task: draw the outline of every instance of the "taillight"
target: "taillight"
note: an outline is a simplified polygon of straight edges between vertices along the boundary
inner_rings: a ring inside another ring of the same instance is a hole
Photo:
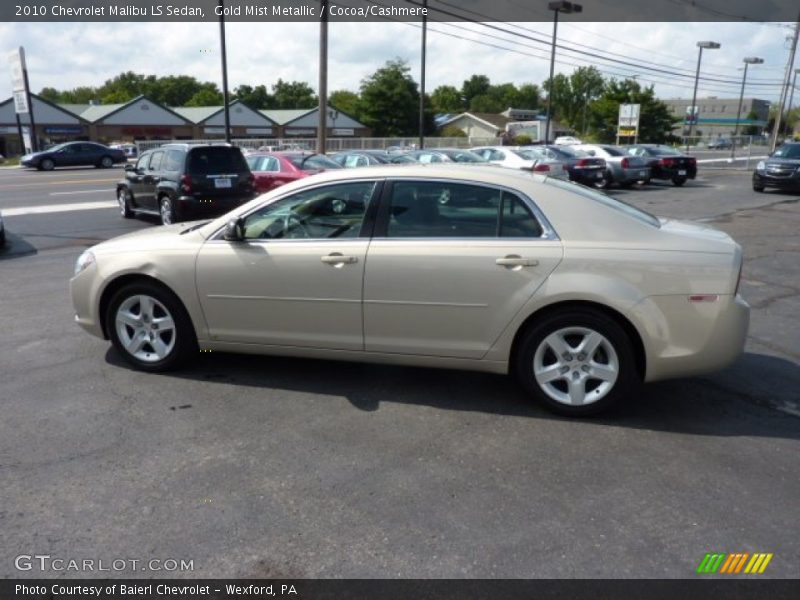
[[[696,166],[696,158],[692,157],[688,158],[689,162],[692,166]]]
[[[741,281],[742,278],[743,260],[740,259],[740,262],[738,272],[737,280],[734,292],[734,297],[738,294]]]
[[[183,175],[180,181],[181,187],[181,191],[186,194],[192,194],[192,183],[190,175]]]
[[[589,161],[585,159],[579,159],[576,164],[577,167],[585,167],[589,165]]]
[[[536,164],[533,168],[534,173],[535,172],[549,172],[550,170],[550,166],[546,164]]]
[[[630,164],[630,162],[628,158],[623,158],[621,162],[621,167],[624,169],[628,169]]]
[[[674,159],[670,158],[661,158],[660,161],[661,165],[665,167],[670,167],[674,166],[675,162]]]

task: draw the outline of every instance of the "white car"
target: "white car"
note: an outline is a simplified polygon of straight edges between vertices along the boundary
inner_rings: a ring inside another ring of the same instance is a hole
[[[545,151],[540,150],[533,146],[522,147],[506,146],[489,146],[485,147],[472,148],[471,151],[491,163],[515,169],[528,170],[560,179],[569,179],[569,174],[567,164],[547,155]]]
[[[126,361],[144,372],[164,371],[198,359],[202,350],[308,357],[515,374],[528,393],[553,411],[575,416],[598,412],[627,397],[636,399],[639,383],[700,374],[724,368],[741,355],[748,327],[749,307],[738,294],[743,251],[727,234],[703,225],[660,219],[584,186],[518,170],[464,165],[441,164],[330,170],[280,187],[217,219],[141,230],[96,245],[79,256],[70,285],[76,323],[93,335],[109,340]]]
[[[558,145],[562,145],[583,144],[582,140],[572,136],[560,136],[555,138],[554,144]]]

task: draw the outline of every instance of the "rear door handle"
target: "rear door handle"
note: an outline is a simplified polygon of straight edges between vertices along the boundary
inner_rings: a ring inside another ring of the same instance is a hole
[[[505,257],[496,259],[496,264],[500,266],[509,267],[536,266],[540,263],[535,259],[525,258],[515,255],[510,255]]]
[[[335,265],[352,264],[357,262],[358,258],[355,256],[344,255],[337,253],[332,253],[332,254],[321,257],[321,260],[324,264]]]

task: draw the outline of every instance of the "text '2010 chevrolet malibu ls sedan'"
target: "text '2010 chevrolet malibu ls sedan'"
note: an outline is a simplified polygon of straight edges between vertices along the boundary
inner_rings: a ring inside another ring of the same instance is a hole
[[[629,396],[641,383],[708,372],[726,367],[741,354],[749,322],[749,307],[738,294],[742,263],[741,247],[724,233],[701,225],[660,219],[583,186],[523,172],[490,166],[413,165],[323,173],[276,189],[211,222],[173,225],[121,236],[88,249],[77,261],[71,292],[78,324],[94,335],[110,340],[125,359],[144,372],[173,369],[204,350],[366,361],[515,374],[527,391],[550,409],[569,416],[596,413]]]

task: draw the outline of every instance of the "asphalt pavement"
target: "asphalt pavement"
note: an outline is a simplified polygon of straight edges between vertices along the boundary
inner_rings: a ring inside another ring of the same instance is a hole
[[[555,417],[533,404],[509,378],[487,374],[223,354],[201,355],[190,369],[161,376],[131,371],[103,341],[87,336],[73,322],[67,287],[76,256],[88,245],[133,229],[155,226],[153,220],[123,220],[113,206],[113,183],[122,170],[79,169],[46,173],[0,169],[0,210],[5,211],[12,246],[0,256],[0,407],[0,498],[0,577],[79,577],[93,574],[15,569],[17,555],[46,554],[64,559],[192,559],[193,570],[164,573],[128,566],[101,576],[172,577],[452,577],[691,578],[706,552],[767,552],[775,554],[763,577],[799,577],[800,419],[800,195],[751,192],[748,173],[701,170],[701,178],[679,189],[665,183],[611,193],[661,216],[696,219],[728,231],[743,245],[746,258],[742,292],[754,307],[746,353],[732,368],[717,374],[649,385],[623,411],[598,419],[572,420]]]

